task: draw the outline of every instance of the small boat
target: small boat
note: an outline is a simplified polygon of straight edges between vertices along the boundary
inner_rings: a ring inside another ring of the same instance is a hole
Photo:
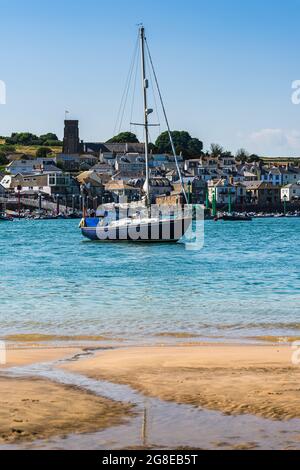
[[[134,210],[118,211],[118,207],[111,211],[105,211],[101,214],[102,208],[96,212],[96,217],[83,217],[79,226],[83,235],[90,240],[106,241],[157,242],[178,242],[186,233],[192,223],[193,215],[188,215],[186,210],[179,207],[175,215],[171,210],[169,214],[154,210],[152,204],[152,196],[150,191],[149,144],[149,127],[156,124],[149,124],[149,117],[153,111],[148,105],[148,95],[149,81],[146,75],[146,65],[149,64],[152,69],[152,74],[155,78],[155,83],[165,119],[171,146],[175,161],[183,194],[188,205],[188,200],[178,162],[175,147],[161,94],[157,80],[155,71],[145,35],[145,30],[142,25],[139,30],[141,57],[141,71],[143,88],[142,92],[143,96],[143,124],[135,124],[140,125],[144,128],[145,141],[145,166],[146,172],[145,183],[143,187],[144,196],[139,203],[142,208],[141,210]],[[83,186],[82,190],[83,194],[85,189]]]
[[[252,221],[252,217],[248,216],[250,215],[242,214],[225,214],[224,216],[223,214],[222,220],[227,221]]]
[[[5,214],[0,214],[0,222],[3,221],[13,221],[13,218],[9,216],[8,216]]]

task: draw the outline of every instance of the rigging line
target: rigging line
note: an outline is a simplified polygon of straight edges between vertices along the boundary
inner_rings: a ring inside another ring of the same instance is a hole
[[[146,47],[149,57],[150,63],[152,68],[155,81],[162,109],[167,127],[170,141],[173,153],[175,160],[177,171],[179,176],[180,182],[185,199],[188,204],[188,198],[185,189],[183,180],[179,166],[176,152],[174,142],[172,136],[170,127],[166,111],[161,92],[153,62],[148,43],[146,37],[145,39]]]
[[[138,67],[139,63],[137,59],[136,63],[135,74],[133,88],[132,102],[131,109],[130,125],[130,129],[132,129],[133,116],[135,103],[135,94],[137,83]],[[135,126],[134,126],[135,128],[137,127]],[[137,48],[139,49],[139,47]],[[139,52],[139,50],[137,51]]]
[[[160,120],[159,109],[157,103],[156,94],[154,88],[154,80],[152,68],[150,65],[151,65],[149,61],[149,57],[150,56],[146,55],[147,63],[148,68],[150,72],[150,80],[151,86],[154,102],[155,109],[156,113],[156,117],[159,124],[159,135],[161,132]]]
[[[116,133],[118,126],[119,122],[121,119],[122,110],[126,103],[125,99],[129,84],[130,84],[130,79],[132,71],[132,68],[135,60],[137,48],[138,46],[138,36],[136,42],[135,46],[134,51],[130,65],[129,71],[127,77],[125,84],[125,86],[121,102],[115,127],[114,133]]]
[[[136,47],[135,53],[134,55],[130,72],[129,77],[124,104],[124,105],[121,117],[119,129],[119,132],[121,132],[121,130],[123,122],[125,112],[128,98],[130,89],[130,86],[132,81],[132,77],[134,70],[135,63],[137,59],[138,47],[137,45]]]
[[[135,44],[134,51],[130,66],[126,80],[125,85],[125,86],[122,97],[117,115],[117,118],[115,124],[114,131],[114,135],[116,132],[118,127],[119,119],[120,121],[121,112],[123,105],[124,100],[126,93],[127,87],[128,89],[128,84],[130,81],[131,70],[135,60],[139,41],[139,37],[138,36]]]

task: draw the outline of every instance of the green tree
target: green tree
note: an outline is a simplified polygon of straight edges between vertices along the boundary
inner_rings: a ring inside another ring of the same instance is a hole
[[[33,145],[39,145],[41,144],[41,140],[35,135],[28,132],[24,132],[20,133],[12,133],[11,137],[5,140],[7,144],[18,145],[28,145],[26,146]]]
[[[1,166],[6,165],[9,163],[7,157],[6,159],[6,155],[4,153],[0,153],[0,164]]]
[[[58,140],[47,140],[43,142],[44,147],[45,146],[54,147],[61,147],[63,146],[63,142],[62,142]]]
[[[113,137],[106,142],[108,143],[139,143],[139,141],[134,133],[128,132],[123,132]]]
[[[0,152],[2,152],[6,154],[10,153],[14,153],[16,150],[15,146],[11,145],[4,144],[0,145]]]
[[[259,163],[260,161],[261,160],[259,156],[255,154],[251,154],[248,158],[247,160],[249,163],[256,162],[254,163]]]
[[[155,144],[151,143],[149,143],[149,151],[153,153],[151,154],[156,154],[158,153],[158,149]]]
[[[201,154],[203,149],[203,143],[198,139],[192,138],[188,132],[184,131],[172,131],[171,133],[175,148],[177,154],[181,153],[185,158],[189,158]],[[165,131],[158,137],[155,143],[159,153],[172,153],[172,147],[170,142],[169,135],[167,131]]]
[[[217,158],[221,157],[224,151],[223,147],[218,144],[212,143],[210,147],[210,152],[212,157]]]
[[[37,149],[36,153],[36,157],[39,158],[45,158],[51,153],[51,149],[47,147],[41,147]]]
[[[236,160],[242,162],[240,163],[244,163],[247,162],[250,155],[249,154],[245,149],[242,148],[238,150],[236,154]]]
[[[221,156],[226,158],[230,158],[233,157],[231,152],[229,151],[223,151]]]
[[[43,144],[48,141],[58,141],[58,138],[56,134],[52,133],[48,133],[43,135],[42,136],[41,134],[40,139],[43,143]]]

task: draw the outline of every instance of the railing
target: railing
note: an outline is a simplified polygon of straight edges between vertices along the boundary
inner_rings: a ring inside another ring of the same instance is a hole
[[[23,198],[20,199],[20,204],[23,206],[34,208],[39,208],[40,204],[38,200],[29,199]],[[47,210],[52,211],[56,211],[57,209],[57,203],[52,202],[43,200],[41,202],[41,208]],[[0,197],[0,202],[1,204],[12,205],[16,205],[16,207],[19,203],[19,199],[14,197],[10,197],[6,198]],[[67,208],[65,205],[59,204],[60,211],[65,212]]]

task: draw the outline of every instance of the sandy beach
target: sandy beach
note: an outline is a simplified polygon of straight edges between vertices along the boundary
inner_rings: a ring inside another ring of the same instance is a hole
[[[20,344],[17,349],[7,349],[7,365],[0,365],[0,444],[13,444],[75,433],[77,434],[96,431],[112,426],[120,424],[131,415],[131,407],[117,402],[100,397],[81,389],[75,387],[54,383],[50,381],[37,378],[20,378],[8,377],[3,374],[9,368],[17,366],[21,367],[32,364],[53,361],[74,356],[82,350],[78,348],[56,347],[48,346],[44,348],[40,345],[20,349]]]
[[[122,423],[125,417],[130,415],[130,407],[113,401],[101,398],[73,387],[58,384],[45,380],[31,378],[25,379],[0,377],[0,444],[17,443],[39,439],[44,439],[54,436],[61,436],[73,433],[84,433],[94,431]]]
[[[227,414],[251,414],[276,420],[284,420],[300,417],[300,367],[293,366],[291,361],[292,351],[288,345],[244,345],[205,344],[196,346],[180,346],[140,347],[114,350],[98,353],[93,357],[65,365],[69,370],[86,374],[91,377],[128,385],[148,396],[160,398],[164,400],[204,407],[210,410],[217,410]]]
[[[31,365],[29,364],[48,362],[59,360],[67,357],[71,357],[76,354],[81,352],[81,348],[69,347],[71,348],[66,347],[48,346],[44,346],[40,344],[24,346],[21,344],[16,347],[12,346],[7,348],[6,355],[6,364],[0,366],[0,370],[9,368],[13,367]]]
[[[77,360],[64,362],[55,366],[95,379],[104,379],[115,383],[128,385],[147,396],[161,399],[167,402],[190,405],[210,410],[220,411],[228,415],[253,415],[278,421],[300,418],[300,401],[299,397],[300,367],[292,365],[291,358],[293,350],[287,345],[233,345],[232,344],[185,344],[120,348],[97,351],[87,356],[77,356],[83,349],[68,347],[55,347],[38,345],[8,350],[6,366],[0,366],[0,444],[14,444],[72,434],[91,433],[120,424],[133,415],[133,410],[131,406],[98,396],[77,387],[55,383],[41,378],[22,378],[5,376],[7,368],[57,360],[76,356]]]

